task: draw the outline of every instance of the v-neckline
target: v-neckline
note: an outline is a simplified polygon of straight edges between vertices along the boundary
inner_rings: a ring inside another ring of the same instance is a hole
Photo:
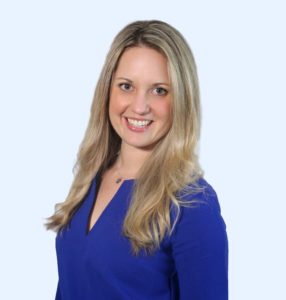
[[[106,213],[106,211],[110,209],[111,204],[113,203],[115,199],[121,191],[123,186],[124,185],[129,182],[133,182],[135,180],[133,179],[127,179],[123,180],[111,199],[106,206],[90,229],[89,230],[92,213],[97,199],[98,191],[98,185],[97,176],[94,180],[95,185],[94,190],[92,194],[92,198],[91,203],[88,207],[88,212],[87,217],[85,223],[85,237],[89,237],[98,225],[98,223],[102,222],[102,219]]]

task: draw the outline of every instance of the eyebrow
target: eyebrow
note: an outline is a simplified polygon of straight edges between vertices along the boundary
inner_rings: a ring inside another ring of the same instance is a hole
[[[127,78],[123,77],[116,77],[115,80],[125,80],[131,83],[133,83],[133,81]],[[169,83],[161,82],[156,82],[152,84],[153,86],[158,85],[164,85],[168,86],[170,85]]]

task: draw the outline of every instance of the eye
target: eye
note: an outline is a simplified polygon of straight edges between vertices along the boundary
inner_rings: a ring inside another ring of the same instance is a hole
[[[119,85],[120,89],[122,89],[124,91],[130,91],[132,87],[131,88],[131,84],[127,83],[120,83]]]
[[[161,87],[158,87],[154,89],[154,92],[155,94],[160,96],[167,95],[168,91],[165,89]]]

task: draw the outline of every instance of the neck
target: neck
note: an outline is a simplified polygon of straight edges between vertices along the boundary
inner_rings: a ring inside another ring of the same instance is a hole
[[[124,177],[132,178],[136,178],[136,175],[141,167],[144,163],[150,154],[150,151],[136,148],[123,143],[122,143],[119,155],[116,163],[115,166]]]

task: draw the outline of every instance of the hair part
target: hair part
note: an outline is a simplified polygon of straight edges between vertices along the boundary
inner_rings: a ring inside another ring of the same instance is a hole
[[[201,111],[198,79],[195,62],[190,48],[184,38],[175,28],[164,22],[156,20],[149,21],[137,21],[129,24],[118,33],[114,40],[108,53],[96,87],[91,108],[89,122],[83,140],[80,145],[73,171],[75,176],[67,197],[64,202],[56,204],[54,214],[47,219],[46,228],[59,232],[67,226],[72,216],[84,199],[95,175],[104,172],[113,162],[120,149],[121,141],[111,125],[108,114],[110,88],[113,75],[116,70],[121,57],[126,49],[132,47],[150,47],[162,53],[167,59],[172,95],[172,125],[166,136],[157,143],[150,157],[141,168],[133,189],[132,199],[123,224],[122,232],[131,242],[133,255],[137,255],[143,249],[149,253],[160,247],[160,243],[167,233],[171,235],[180,214],[180,205],[191,205],[194,201],[183,201],[178,195],[178,191],[184,191],[188,194],[202,190],[195,182],[204,175],[198,161],[197,146],[200,136]],[[170,212],[172,205],[176,212],[176,221],[171,225]]]

